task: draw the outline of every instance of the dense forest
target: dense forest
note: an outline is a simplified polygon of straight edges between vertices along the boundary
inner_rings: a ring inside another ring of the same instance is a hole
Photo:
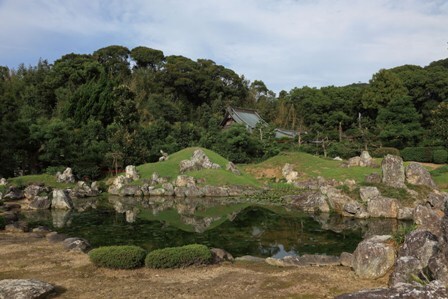
[[[361,149],[402,148],[417,146],[447,149],[448,142],[448,59],[433,62],[425,67],[407,65],[377,72],[368,83],[336,87],[332,86],[319,88],[301,87],[275,94],[260,80],[250,81],[231,70],[206,59],[192,60],[182,56],[165,56],[162,51],[145,47],[137,47],[131,50],[123,46],[109,46],[88,54],[66,54],[52,64],[41,59],[36,66],[18,66],[15,70],[0,66],[0,177],[54,171],[70,165],[77,175],[94,179],[105,175],[108,170],[127,165],[156,161],[160,155],[160,150],[171,153],[186,147],[198,145],[212,149],[231,160],[242,163],[256,161],[276,154],[281,149],[290,148],[345,157],[357,154]],[[219,126],[227,106],[257,109],[260,114],[271,126],[258,129],[251,136],[244,127],[236,126],[222,132]],[[271,130],[275,127],[297,130],[300,134],[298,139],[285,142],[274,140]]]

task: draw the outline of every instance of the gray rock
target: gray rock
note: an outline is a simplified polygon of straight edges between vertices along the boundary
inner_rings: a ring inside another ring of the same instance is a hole
[[[291,183],[297,180],[298,176],[299,176],[298,172],[293,170],[293,165],[288,163],[286,163],[282,169],[282,174],[285,179],[286,179],[287,183]]]
[[[347,179],[344,181],[344,185],[348,187],[350,191],[354,191],[356,189],[357,185],[356,181],[352,179]]]
[[[119,195],[119,193],[120,189],[124,187],[127,184],[131,182],[131,179],[125,177],[125,176],[120,175],[115,178],[110,186],[109,185],[108,192],[111,194],[115,195]]]
[[[400,207],[398,212],[397,219],[402,220],[413,220],[414,208],[406,207]]]
[[[35,196],[28,205],[30,209],[40,210],[43,209],[50,209],[52,201],[47,197],[49,196]]]
[[[227,188],[223,187],[206,185],[202,188],[201,189],[205,197],[226,197],[229,195],[228,190]]]
[[[320,188],[321,193],[327,196],[328,202],[330,208],[339,213],[342,213],[344,211],[344,207],[346,203],[352,202],[352,200],[349,196],[345,194],[340,190],[333,187],[327,186]]]
[[[133,181],[138,180],[140,177],[137,171],[135,166],[133,165],[127,165],[125,169],[125,177]]]
[[[391,238],[390,234],[381,236],[374,236],[359,243],[353,254],[353,268],[355,272],[360,278],[367,279],[375,279],[383,276],[393,267],[395,260],[395,251],[393,245],[388,242]]]
[[[184,187],[186,188],[184,192],[185,196],[188,197],[193,197],[195,198],[199,197],[203,197],[204,195],[204,194],[201,189],[196,186],[193,186],[189,187]]]
[[[6,179],[4,178],[0,178],[0,186],[6,186],[8,183]]]
[[[74,183],[75,181],[75,177],[73,174],[72,169],[68,167],[69,168],[66,168],[62,174],[59,172],[56,173],[56,178],[57,182],[62,183]]]
[[[223,249],[217,248],[211,248],[210,250],[212,254],[213,258],[213,263],[215,264],[226,261],[234,261],[234,257],[228,252]]]
[[[353,263],[353,258],[354,260],[353,254],[345,252],[342,252],[339,259],[342,266],[348,267],[352,267]]]
[[[2,199],[5,201],[13,201],[20,200],[24,198],[25,198],[24,194],[22,190],[16,187],[10,187]]]
[[[440,283],[435,281],[425,286],[416,286],[409,284],[401,284],[393,288],[387,288],[364,290],[355,293],[336,296],[335,299],[364,299],[368,298],[383,299],[397,298],[410,299],[448,299],[448,290]]]
[[[370,215],[372,217],[380,217],[393,218],[397,218],[399,209],[399,205],[397,200],[396,199],[379,196],[374,199],[370,200],[367,205],[367,211]]]
[[[6,232],[19,233],[28,232],[29,230],[28,223],[24,221],[19,221],[9,224],[7,224],[4,229]]]
[[[63,240],[63,245],[66,250],[71,251],[82,252],[84,253],[89,251],[91,247],[91,246],[88,241],[82,238],[79,238],[76,237],[72,238],[67,238]]]
[[[406,188],[405,181],[405,174],[404,170],[403,161],[401,157],[387,154],[384,158],[381,165],[382,169],[382,182],[387,185],[392,187],[399,188]]]
[[[360,156],[359,166],[364,167],[370,167],[374,162],[374,161],[370,155],[368,151],[362,151],[361,155]]]
[[[149,192],[148,192],[150,196],[161,196],[165,195],[165,189],[161,188],[157,188],[155,189],[149,190]]]
[[[42,194],[43,193],[49,193],[50,191],[51,190],[47,187],[42,186],[33,184],[29,185],[24,189],[24,195],[26,199],[31,200],[35,198],[37,196]]]
[[[422,205],[418,205],[414,211],[414,222],[418,225],[419,229],[429,231],[438,237],[442,235],[441,225],[444,214],[441,210],[436,210]]]
[[[361,187],[360,188],[360,196],[363,202],[369,202],[369,201],[378,197],[381,195],[380,192],[377,187],[365,186]]]
[[[120,189],[119,194],[122,196],[139,196],[143,195],[143,191],[142,191],[140,186],[132,185],[126,185]]]
[[[445,250],[441,250],[429,259],[428,266],[429,274],[433,279],[438,280],[445,285],[448,285],[448,259]]]
[[[401,283],[411,283],[416,279],[413,277],[418,277],[423,268],[420,261],[416,258],[412,256],[403,256],[398,258],[395,265],[394,270],[390,278],[389,282],[389,286],[394,287]]]
[[[345,216],[352,216],[356,218],[367,218],[370,216],[369,215],[366,211],[365,207],[363,205],[356,201],[352,201],[345,204],[344,203],[343,214]]]
[[[187,187],[196,186],[196,182],[195,178],[190,176],[184,175],[178,175],[176,179],[174,185],[178,187],[184,187],[189,186]]]
[[[52,195],[51,209],[59,209],[68,210],[73,209],[73,204],[66,191],[64,190],[58,189],[54,189]]]
[[[371,173],[365,177],[365,181],[366,183],[377,184],[381,183],[382,179],[380,174],[376,173]]]
[[[439,245],[438,239],[435,235],[428,231],[422,230],[419,229],[411,232],[405,236],[405,240],[399,251],[399,256],[411,256],[415,258],[420,261],[422,268],[427,266],[430,258],[438,251]]]
[[[165,183],[161,185],[163,186],[162,187],[165,191],[165,195],[168,196],[173,196],[174,194],[174,186],[170,183]]]
[[[200,149],[194,151],[192,158],[189,160],[185,160],[181,161],[179,166],[180,168],[180,173],[184,173],[190,171],[198,170],[203,169],[219,169],[222,167],[221,166],[215,163],[211,162],[207,155]]]
[[[437,209],[444,210],[445,208],[445,206],[448,201],[448,193],[444,192],[434,191],[429,194],[427,199],[426,200],[426,201],[432,208]]]
[[[414,185],[422,185],[427,186],[431,188],[436,189],[437,187],[430,174],[425,168],[418,163],[412,162],[407,166],[405,170],[406,178],[406,182],[407,182]]]
[[[226,166],[226,170],[231,172],[236,175],[241,175],[241,173],[233,162],[229,161]]]
[[[78,181],[78,182],[75,188],[71,189],[69,193],[70,198],[75,199],[73,198],[78,198],[93,197],[98,196],[100,192],[99,191],[97,186],[93,186],[96,188],[95,189],[89,186],[86,182],[82,181]]]
[[[360,164],[361,158],[358,156],[356,156],[351,158],[347,160],[348,167],[350,167],[360,166]]]
[[[50,295],[55,291],[55,287],[48,283],[37,280],[31,279],[5,279],[0,281],[0,299],[23,299],[46,298]]]

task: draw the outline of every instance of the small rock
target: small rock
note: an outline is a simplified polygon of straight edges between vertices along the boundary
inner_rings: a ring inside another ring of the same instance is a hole
[[[212,254],[213,258],[213,263],[217,264],[218,263],[225,261],[234,261],[234,259],[232,255],[223,249],[217,248],[211,248],[210,250]]]
[[[338,156],[334,158],[333,159],[333,160],[338,161],[342,161],[344,160],[340,157]]]
[[[6,179],[4,178],[0,178],[0,186],[6,186],[8,183]]]
[[[4,279],[0,281],[0,298],[11,299],[29,299],[46,298],[55,291],[55,287],[48,283],[37,280],[31,279]]]
[[[287,183],[291,183],[297,180],[298,176],[299,176],[298,172],[293,170],[293,165],[288,163],[286,163],[282,169],[282,174],[285,179],[286,179]]]
[[[353,254],[345,252],[342,252],[340,256],[340,263],[342,266],[351,267],[352,267],[353,263],[353,258],[354,260]]]
[[[398,211],[397,219],[402,220],[413,220],[414,208],[406,207],[400,207]]]
[[[376,173],[371,173],[365,177],[365,181],[366,183],[377,184],[381,183],[382,179],[380,174]]]
[[[373,199],[378,198],[376,197],[380,196],[380,192],[377,187],[372,187],[369,186],[365,187],[360,187],[360,196],[363,202],[368,202]]]
[[[62,174],[59,172],[56,173],[56,178],[57,182],[62,183],[74,183],[75,181],[75,177],[72,172],[72,169],[68,167],[69,168],[66,168]]]
[[[135,166],[133,165],[127,165],[125,169],[125,176],[127,179],[134,180],[134,181],[139,179],[140,177],[137,171]]]
[[[189,176],[185,175],[178,175],[175,181],[175,186],[180,187],[184,187],[189,186],[187,187],[196,186],[196,182],[194,177]]]
[[[73,238],[67,238],[63,240],[63,245],[66,250],[71,251],[83,252],[84,253],[90,250],[91,246],[87,240],[80,238],[75,237]]]
[[[241,176],[241,173],[237,168],[235,164],[233,162],[229,161],[226,166],[226,170],[229,171],[230,171],[234,174],[239,176],[240,174]]]

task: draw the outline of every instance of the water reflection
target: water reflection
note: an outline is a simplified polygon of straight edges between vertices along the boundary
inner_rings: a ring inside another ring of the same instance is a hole
[[[106,199],[83,199],[74,203],[76,211],[45,211],[29,212],[27,216],[32,223],[46,225],[72,236],[84,237],[91,242],[93,246],[124,244],[140,245],[149,250],[171,246],[177,246],[194,243],[200,243],[212,247],[224,248],[235,256],[250,255],[265,257],[270,256],[281,257],[289,255],[321,253],[335,255],[345,251],[352,252],[363,237],[375,234],[390,234],[401,224],[395,219],[353,219],[328,214],[312,215],[290,209],[274,206],[259,206],[236,202],[220,201],[213,199],[175,199],[153,198],[145,199],[110,196]]]

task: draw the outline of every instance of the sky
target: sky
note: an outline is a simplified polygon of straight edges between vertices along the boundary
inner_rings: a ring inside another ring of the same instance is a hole
[[[164,51],[165,55],[180,55],[193,59],[210,59],[233,70],[251,81],[261,80],[274,92],[305,86],[318,87],[333,85],[338,86],[367,81],[380,69],[409,64],[424,66],[433,61],[448,58],[448,0],[204,0],[0,0],[0,65],[16,68],[19,64],[36,65],[40,57],[52,62],[67,53],[92,54],[95,50],[111,45],[122,45],[131,49],[137,46],[144,46]]]

